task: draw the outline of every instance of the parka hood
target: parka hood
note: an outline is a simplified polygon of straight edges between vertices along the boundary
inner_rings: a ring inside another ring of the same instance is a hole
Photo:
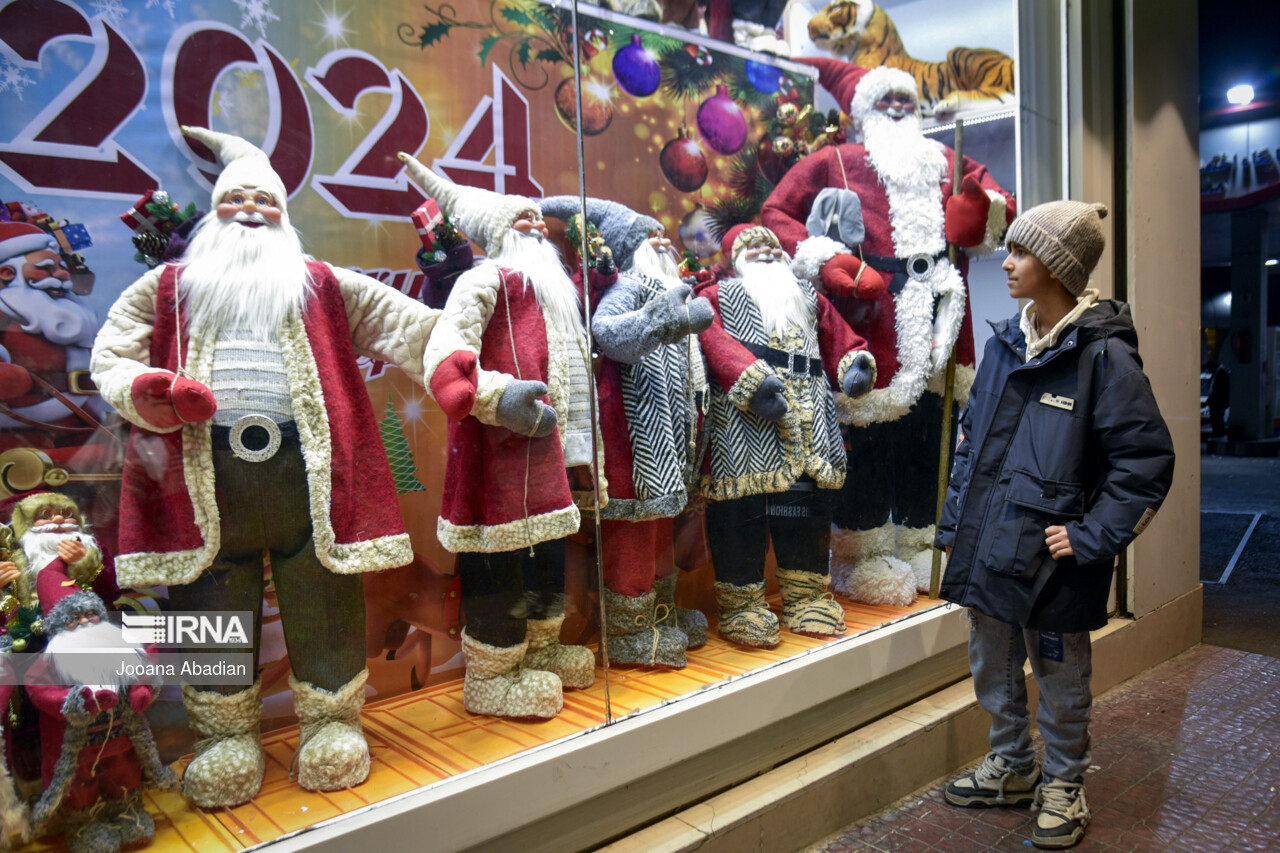
[[[1100,300],[1080,316],[1072,329],[1063,335],[1060,342],[1074,335],[1079,345],[1105,338],[1117,338],[1137,350],[1138,339],[1128,304],[1114,299]],[[1020,327],[1021,310],[1010,318],[990,323],[996,336],[1019,352],[1025,350],[1026,342]]]

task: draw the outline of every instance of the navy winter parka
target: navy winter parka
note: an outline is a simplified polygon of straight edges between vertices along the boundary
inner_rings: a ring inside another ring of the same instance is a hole
[[[1043,631],[1080,632],[1104,626],[1115,557],[1143,530],[1164,499],[1172,481],[1174,454],[1171,438],[1144,373],[1128,305],[1105,299],[1086,311],[1063,332],[1056,345],[1028,361],[1019,315],[992,325],[996,334],[988,341],[961,424],[961,432],[936,543],[953,548],[941,586],[941,597],[1008,623]],[[1063,523],[1076,556],[1053,560],[1045,544],[1045,527]]]

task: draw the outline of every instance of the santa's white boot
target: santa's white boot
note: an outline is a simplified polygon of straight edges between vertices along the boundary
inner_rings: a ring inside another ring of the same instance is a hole
[[[311,791],[334,791],[358,785],[367,779],[370,771],[370,756],[360,719],[369,670],[365,669],[335,691],[329,691],[299,680],[290,673],[289,682],[294,694],[295,709],[300,722],[300,738],[295,760],[297,779],[300,786]]]
[[[591,686],[595,679],[595,657],[591,650],[584,646],[565,645],[560,642],[560,631],[566,616],[562,613],[547,619],[527,619],[527,651],[522,665],[527,669],[543,671],[555,674],[560,680],[563,688],[585,689]]]
[[[909,565],[915,577],[918,591],[928,592],[930,588],[934,550],[933,545],[936,529],[934,525],[916,528],[903,525],[896,528],[895,556]],[[945,569],[945,553],[940,566]]]
[[[462,647],[465,661],[464,706],[471,714],[519,719],[551,719],[563,708],[562,684],[558,676],[549,672],[527,669],[522,665],[528,646],[527,642],[505,647],[492,646],[474,639],[463,630]]]
[[[215,808],[241,805],[254,797],[261,788],[265,765],[259,729],[262,706],[261,685],[260,680],[248,689],[231,694],[200,690],[188,685],[183,688],[183,701],[191,728],[198,737],[194,759],[188,764],[182,779],[182,792],[188,801],[201,808]]]
[[[895,528],[891,521],[869,530],[849,530],[833,527],[830,541],[833,588],[837,593],[858,602],[876,605],[908,606],[916,601],[916,579],[910,565],[893,556],[896,539]]]

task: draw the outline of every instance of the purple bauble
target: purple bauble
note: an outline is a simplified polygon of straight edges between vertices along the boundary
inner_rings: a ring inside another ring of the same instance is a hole
[[[730,97],[726,86],[722,84],[717,86],[717,92],[699,107],[696,118],[699,131],[703,138],[712,149],[721,154],[732,155],[742,148],[746,141],[748,132],[747,120],[741,109]]]
[[[643,46],[639,35],[632,35],[630,44],[617,51],[613,60],[612,67],[615,78],[623,90],[635,97],[646,97],[656,92],[661,80],[661,73],[656,56],[649,50]]]

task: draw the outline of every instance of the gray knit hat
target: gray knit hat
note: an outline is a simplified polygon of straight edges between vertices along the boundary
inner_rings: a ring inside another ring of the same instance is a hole
[[[609,200],[587,197],[586,202],[587,220],[597,228],[612,252],[618,268],[624,270],[629,269],[635,252],[653,232],[664,233],[664,228],[657,219],[634,211],[619,203]],[[544,198],[541,203],[543,214],[568,222],[572,216],[580,212],[580,197],[563,195]]]
[[[1105,246],[1106,240],[1101,221],[1109,212],[1105,204],[1073,201],[1056,201],[1034,207],[1017,217],[1008,230],[1004,242],[1022,247],[1038,258],[1072,295],[1077,297],[1082,294]]]

